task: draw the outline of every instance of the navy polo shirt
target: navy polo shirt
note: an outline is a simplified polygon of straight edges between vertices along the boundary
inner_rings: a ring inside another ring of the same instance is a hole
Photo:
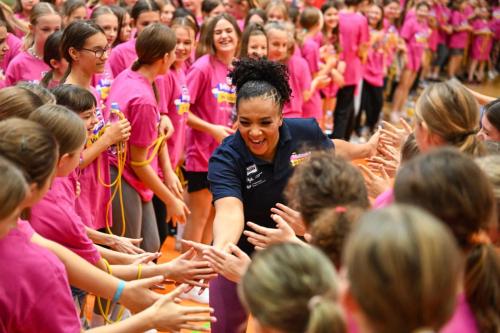
[[[306,158],[311,151],[316,150],[333,149],[333,142],[323,134],[315,119],[300,119],[284,119],[283,124],[279,129],[280,133],[276,154],[273,162],[264,161],[252,155],[238,131],[233,135],[227,138],[223,142],[214,152],[209,161],[208,178],[214,201],[226,197],[235,197],[241,200],[243,204],[245,222],[250,221],[265,227],[275,228],[276,224],[271,218],[271,209],[279,202],[284,202],[283,192],[293,172],[293,168]],[[237,244],[247,255],[253,252],[253,247],[243,234]]]

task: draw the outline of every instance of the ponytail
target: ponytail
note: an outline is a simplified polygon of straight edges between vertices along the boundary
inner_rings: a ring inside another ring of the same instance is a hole
[[[477,323],[480,332],[485,333],[496,333],[500,332],[500,258],[499,251],[493,245],[486,243],[481,243],[474,246],[469,252],[466,260],[465,283],[465,288],[467,300],[470,305]]]
[[[308,324],[307,325],[306,333],[343,333],[348,331],[344,320],[344,314],[341,306],[335,300],[322,296],[314,296],[309,302],[308,306],[310,311]]]

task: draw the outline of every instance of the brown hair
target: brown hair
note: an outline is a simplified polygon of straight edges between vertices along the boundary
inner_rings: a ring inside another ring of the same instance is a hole
[[[368,196],[363,177],[358,169],[346,161],[341,158],[334,156],[332,152],[314,152],[310,159],[297,167],[285,190],[285,195],[290,205],[301,213],[306,226],[312,224],[323,209],[347,205],[356,205],[362,208],[369,208],[369,203]]]
[[[451,81],[448,81],[440,83],[436,83],[427,87],[417,101],[416,110],[416,115],[417,121],[425,123],[430,133],[436,134],[448,144],[458,148],[461,151],[471,155],[476,156],[484,154],[484,147],[477,136],[479,120],[479,107],[475,99],[469,91],[461,85]]]
[[[209,19],[206,24],[202,24],[202,26],[200,34],[200,38],[196,52],[197,57],[201,56],[207,53],[214,55],[216,54],[214,43],[214,31],[216,26],[219,21],[224,20],[228,21],[233,27],[236,33],[238,40],[238,44],[235,50],[235,56],[237,56],[240,48],[241,36],[241,31],[234,17],[226,13],[222,13],[218,15]]]
[[[300,15],[299,20],[300,27],[303,29],[309,30],[319,24],[321,19],[322,14],[320,10],[315,7],[307,7],[306,6]]]
[[[416,140],[415,135],[414,133],[410,133],[401,147],[401,162],[405,162],[420,154],[420,153]]]
[[[57,143],[54,137],[49,130],[38,124],[28,120],[13,118],[0,121],[0,155],[8,159],[12,162],[22,171],[26,181],[28,184],[35,183],[40,187],[44,185],[52,174],[58,159]]]
[[[327,258],[319,251],[313,248],[290,243],[273,245],[255,255],[239,286],[239,292],[240,298],[252,315],[262,324],[288,333],[336,333],[346,332],[346,329],[341,308],[338,302],[338,292],[335,271]]]
[[[53,5],[47,2],[40,2],[33,7],[31,12],[29,21],[32,26],[36,26],[40,17],[48,15],[60,15]],[[33,45],[34,41],[34,37],[31,30],[25,35],[24,41],[23,45],[24,49],[28,49]],[[62,18],[61,20],[61,26],[62,24]]]
[[[261,24],[256,23],[252,23],[248,25],[247,25],[244,30],[242,34],[241,45],[240,54],[240,58],[248,57],[248,44],[251,36],[261,36],[259,35],[265,36],[267,41],[267,35],[264,28]]]
[[[310,226],[311,244],[315,246],[328,256],[337,269],[341,269],[342,263],[343,251],[345,243],[355,224],[367,209],[354,206],[336,206],[338,207],[324,209]]]
[[[0,221],[12,215],[20,205],[26,197],[27,185],[22,173],[9,161],[0,155],[0,181],[2,185],[2,189],[0,192]]]
[[[467,253],[467,259],[465,281],[465,288],[467,299],[473,311],[481,332],[497,332],[500,328],[500,258],[497,251],[489,244],[477,243],[474,239],[475,235],[497,223],[496,212],[496,202],[490,183],[486,176],[474,162],[468,157],[451,148],[442,148],[409,161],[398,173],[395,181],[394,190],[396,202],[414,204],[427,210],[439,218],[450,228],[458,242],[459,246]]]
[[[132,65],[132,70],[136,71],[143,65],[150,65],[162,58],[168,53],[174,51],[176,44],[176,35],[170,28],[160,23],[153,23],[145,28],[137,38],[135,48],[138,58]]]
[[[388,208],[371,211],[363,216],[349,238],[344,253],[344,262],[347,268],[351,294],[358,304],[362,312],[366,316],[373,331],[377,332],[394,333],[409,332],[424,328],[438,330],[449,320],[455,308],[461,272],[463,266],[458,248],[450,232],[438,221],[426,212],[410,206],[395,205]]]
[[[27,119],[32,111],[44,104],[39,96],[25,88],[14,86],[0,89],[0,121],[3,120],[14,117]]]
[[[287,7],[285,3],[283,1],[279,0],[271,0],[265,7],[265,9],[266,15],[269,21],[269,13],[273,8],[277,8],[282,11],[282,13],[284,17],[284,21],[288,21],[289,20],[289,16]]]
[[[83,122],[77,114],[65,107],[60,105],[44,105],[36,110],[31,114],[29,119],[34,121],[49,129],[56,139],[59,145],[59,157],[61,157],[65,154],[70,154],[83,146],[86,140],[86,130]]]

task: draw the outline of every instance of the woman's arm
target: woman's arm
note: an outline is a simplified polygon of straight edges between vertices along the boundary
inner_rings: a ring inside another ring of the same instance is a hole
[[[213,227],[214,247],[224,251],[229,243],[236,244],[242,234],[244,227],[244,221],[243,204],[240,199],[233,197],[225,197],[215,201],[215,215]]]

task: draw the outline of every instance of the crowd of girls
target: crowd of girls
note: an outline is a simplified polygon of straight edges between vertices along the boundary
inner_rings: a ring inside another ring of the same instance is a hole
[[[498,243],[500,100],[476,93],[457,81],[478,82],[494,76],[498,61],[500,9],[498,1],[472,0],[399,1],[337,0],[323,2],[231,0],[138,1],[53,1],[18,0],[14,8],[0,5],[0,239],[0,332],[142,332],[153,329],[177,332],[186,329],[219,332],[243,332],[251,313],[256,332],[500,332],[500,262]],[[170,261],[159,260],[162,245],[176,224],[182,224],[182,255]],[[165,296],[157,292],[167,279],[183,285]],[[179,305],[179,297],[210,303],[210,308]],[[384,121],[383,104],[392,99],[390,121]],[[81,308],[95,295],[94,314]],[[366,140],[349,142],[353,134]]]

